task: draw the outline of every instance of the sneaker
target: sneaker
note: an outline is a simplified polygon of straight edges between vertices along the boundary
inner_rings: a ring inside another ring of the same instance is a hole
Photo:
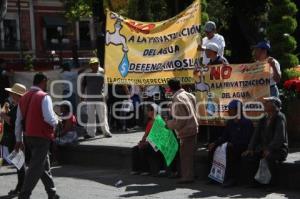
[[[137,171],[132,171],[131,170],[130,175],[138,175],[141,174]]]
[[[126,132],[131,133],[137,131],[133,128],[128,128],[127,127]]]
[[[148,172],[144,172],[139,175],[143,176],[149,176],[151,174]]]
[[[104,137],[107,138],[111,138],[112,136],[112,134],[111,133],[108,133],[104,134]]]
[[[138,130],[140,127],[138,125],[136,125],[131,129]]]

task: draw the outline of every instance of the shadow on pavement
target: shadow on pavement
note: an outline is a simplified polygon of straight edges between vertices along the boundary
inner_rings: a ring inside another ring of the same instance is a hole
[[[299,195],[290,191],[274,189],[274,191],[268,190],[258,189],[254,189],[246,188],[241,186],[225,189],[220,186],[216,185],[206,185],[204,181],[197,181],[196,183],[187,185],[178,185],[174,179],[163,178],[144,176],[133,176],[129,175],[129,171],[121,170],[101,170],[97,168],[74,167],[70,166],[65,166],[53,169],[54,177],[66,177],[83,179],[97,182],[106,185],[114,187],[119,180],[123,181],[120,187],[125,187],[125,193],[118,197],[127,198],[140,196],[146,196],[169,192],[178,189],[188,189],[195,192],[187,197],[190,198],[208,198],[212,197],[245,198],[263,198],[274,192],[290,199],[299,198]],[[70,167],[72,169],[67,169]]]
[[[6,195],[8,196],[0,196],[0,199],[8,199],[17,198],[17,196],[12,196]]]

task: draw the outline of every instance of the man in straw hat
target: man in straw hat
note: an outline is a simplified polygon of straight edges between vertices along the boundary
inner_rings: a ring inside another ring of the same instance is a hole
[[[21,98],[26,92],[26,88],[24,85],[16,83],[10,88],[5,88],[5,90],[9,92],[10,95],[12,100],[12,104],[8,106],[10,107],[8,112],[4,111],[1,111],[0,116],[0,117],[4,119],[4,132],[3,137],[0,144],[4,146],[8,147],[9,153],[11,153],[14,149],[15,144],[16,142],[14,130],[15,128],[15,122],[17,113],[17,109],[19,101]],[[18,182],[16,188],[8,193],[9,196],[13,196],[18,195],[21,190],[23,183],[25,175],[25,166],[24,166],[19,170],[17,170]]]
[[[43,73],[38,73],[34,76],[33,85],[30,90],[20,100],[17,112],[16,126],[15,131],[17,144],[14,149],[19,150],[23,145],[23,133],[24,133],[26,145],[29,148],[31,157],[30,158],[29,167],[26,173],[24,183],[21,191],[19,195],[19,199],[29,199],[31,194],[39,179],[41,179],[47,192],[49,199],[56,199],[60,197],[56,194],[56,190],[51,173],[50,164],[48,153],[50,147],[50,143],[54,140],[54,129],[58,123],[57,118],[54,113],[51,97],[46,92],[48,79]]]

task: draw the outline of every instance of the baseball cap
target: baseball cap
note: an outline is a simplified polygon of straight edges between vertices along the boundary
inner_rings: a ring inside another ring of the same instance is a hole
[[[92,64],[99,63],[99,59],[96,57],[94,57],[90,59],[89,64]]]
[[[216,26],[215,22],[211,21],[209,21],[205,23],[204,30],[206,32],[211,32],[215,30],[216,30]]]
[[[215,43],[211,42],[209,43],[205,46],[202,47],[206,50],[211,50],[217,53],[218,53],[219,49],[219,46]]]
[[[274,103],[274,105],[278,107],[279,108],[281,108],[282,104],[281,100],[277,97],[271,96],[272,97],[268,97],[262,98],[266,101],[270,101]]]
[[[264,49],[268,51],[272,50],[271,49],[271,46],[269,41],[262,41],[258,43],[253,47],[255,48]]]

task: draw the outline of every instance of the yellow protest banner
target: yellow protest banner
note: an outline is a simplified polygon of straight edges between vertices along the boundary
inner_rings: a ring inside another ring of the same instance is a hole
[[[137,85],[157,85],[166,84],[169,79],[175,77],[181,80],[183,84],[194,83],[193,74],[194,67],[200,64],[199,52],[197,54],[198,41],[200,41],[200,0],[197,0],[185,10],[178,15],[166,21],[151,23],[145,22],[141,22],[126,18],[110,11],[107,12],[106,33],[105,60],[105,72],[108,83],[121,82],[132,82]]]
[[[228,116],[227,110],[229,102],[234,99],[240,100],[244,105],[244,110],[249,119],[254,119],[259,116],[260,116],[263,110],[263,106],[261,102],[264,97],[270,96],[270,66],[266,63],[260,63],[245,64],[223,65],[218,65],[199,67],[196,68],[194,75],[196,81],[195,86],[197,99],[199,103],[198,104],[199,117],[201,121],[201,124],[216,125],[223,125],[226,116]]]

